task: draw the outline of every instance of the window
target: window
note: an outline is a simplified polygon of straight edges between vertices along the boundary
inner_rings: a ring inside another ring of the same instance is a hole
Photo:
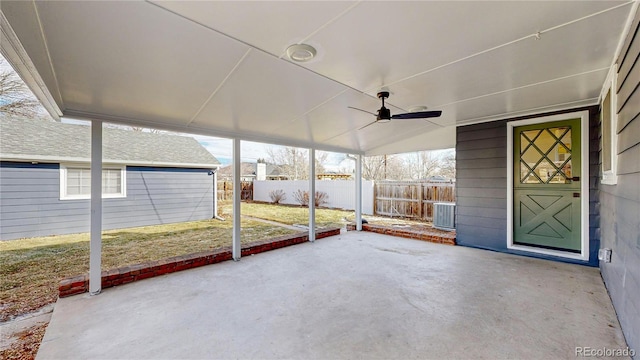
[[[613,66],[607,78],[601,98],[600,114],[601,120],[601,183],[612,185],[617,183],[616,165],[617,159],[617,122],[615,84],[616,70],[616,66]]]
[[[61,184],[60,197],[62,200],[75,199],[90,199],[91,177],[90,167],[83,165],[60,165]],[[120,167],[113,167],[103,168],[102,173],[102,194],[103,198],[107,198],[126,197],[126,185],[125,166]]]

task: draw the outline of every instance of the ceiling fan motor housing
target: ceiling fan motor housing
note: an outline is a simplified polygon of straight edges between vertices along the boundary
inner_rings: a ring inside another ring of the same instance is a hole
[[[381,99],[382,99],[382,107],[378,110],[377,121],[380,122],[387,122],[391,120],[391,114],[389,109],[384,106],[384,100],[390,96],[388,95],[390,95],[388,91],[382,91],[377,93],[377,97]]]
[[[390,109],[387,108],[383,106],[382,108],[378,110],[377,120],[380,121],[389,121],[391,120],[391,116]]]

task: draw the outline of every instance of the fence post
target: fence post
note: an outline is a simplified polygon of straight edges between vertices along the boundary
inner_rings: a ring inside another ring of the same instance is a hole
[[[373,184],[373,214],[374,216],[377,215],[377,204],[378,200],[377,193],[377,189],[378,185],[375,180],[372,180]]]
[[[418,185],[418,208],[417,217],[422,220],[423,218],[423,188],[424,184],[420,183]]]

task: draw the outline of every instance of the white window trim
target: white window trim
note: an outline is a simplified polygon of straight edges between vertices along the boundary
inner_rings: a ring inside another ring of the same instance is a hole
[[[91,198],[90,194],[74,195],[67,195],[67,168],[90,168],[90,165],[85,163],[65,163],[67,164],[60,163],[60,200],[78,200],[89,199]],[[120,170],[121,174],[121,192],[117,194],[103,194],[102,198],[126,198],[126,166],[122,165],[105,165],[102,169]]]
[[[610,109],[611,129],[610,133],[611,137],[610,142],[611,146],[610,153],[611,169],[607,171],[604,171],[601,163],[600,180],[601,184],[612,185],[617,185],[617,144],[618,140],[617,131],[617,96],[616,92],[617,86],[617,64],[614,64],[611,68],[608,74],[601,92],[599,100],[601,110],[603,102],[608,92],[611,91],[610,96]],[[601,112],[601,128],[603,125],[602,120],[603,118]]]

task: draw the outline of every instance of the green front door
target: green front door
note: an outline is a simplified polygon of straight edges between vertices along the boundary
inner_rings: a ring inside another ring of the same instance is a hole
[[[513,239],[516,244],[573,252],[581,252],[581,182],[580,119],[562,121],[515,127],[513,136],[514,142],[514,217],[514,230]]]

